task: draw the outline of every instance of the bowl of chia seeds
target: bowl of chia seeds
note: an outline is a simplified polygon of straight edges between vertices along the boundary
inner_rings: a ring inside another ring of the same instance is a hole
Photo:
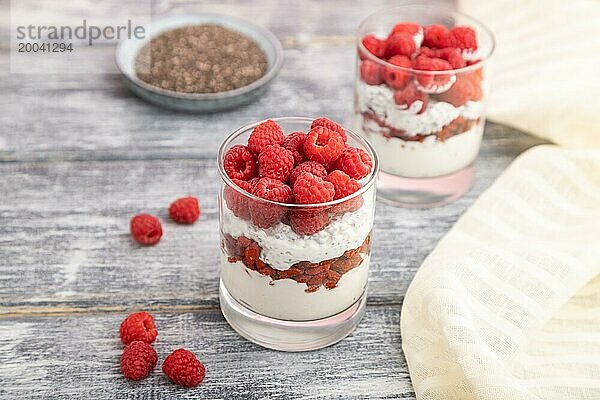
[[[283,52],[280,42],[270,31],[243,20],[220,14],[199,14],[183,16],[171,16],[153,19],[151,25],[146,28],[146,40],[127,39],[119,43],[116,52],[116,63],[130,89],[138,96],[154,104],[172,109],[194,112],[209,112],[236,107],[254,100],[266,90],[267,86],[280,70],[283,60]]]

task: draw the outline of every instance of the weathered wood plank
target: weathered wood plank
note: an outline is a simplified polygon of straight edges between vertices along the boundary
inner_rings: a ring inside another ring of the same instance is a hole
[[[213,153],[209,158],[184,160],[0,163],[0,180],[3,190],[0,207],[0,313],[43,313],[76,309],[126,307],[138,304],[160,307],[177,305],[197,307],[216,306],[219,268],[218,251],[217,195],[219,180]],[[541,141],[498,125],[490,124],[487,129],[474,187],[464,198],[448,206],[426,210],[398,209],[379,203],[377,207],[371,277],[370,304],[401,303],[405,291],[417,268],[439,239],[471,203],[521,151]],[[128,233],[128,219],[138,211],[158,214],[164,222],[164,237],[157,246],[142,248],[132,242]],[[203,214],[200,221],[192,226],[179,226],[168,221],[166,209],[173,198],[192,193],[200,198]]]
[[[311,399],[324,398],[357,399],[414,398],[401,348],[398,306],[373,306],[367,308],[367,313],[359,327],[350,337],[329,348],[307,353],[282,353],[263,349],[239,337],[226,323],[218,310],[209,310],[193,313],[158,313],[154,315],[160,332],[155,347],[159,355],[159,365],[149,378],[139,383],[128,382],[119,374],[119,359],[122,349],[118,337],[118,326],[124,314],[109,314],[46,318],[0,319],[0,398],[7,399],[42,398],[65,399],[85,398],[120,399],[145,399],[152,400],[177,398],[196,399]],[[160,370],[160,363],[169,352],[178,347],[186,347],[198,354],[207,367],[206,379],[200,387],[192,390],[181,389],[168,382]]]

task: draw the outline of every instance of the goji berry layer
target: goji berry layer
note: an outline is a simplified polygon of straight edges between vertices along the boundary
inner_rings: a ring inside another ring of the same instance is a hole
[[[294,264],[286,270],[278,270],[263,262],[260,257],[262,249],[258,243],[244,236],[236,238],[228,234],[222,234],[222,249],[225,253],[230,263],[242,262],[248,269],[253,270],[265,276],[269,276],[273,281],[285,279],[291,279],[308,287],[304,290],[308,293],[315,292],[322,286],[328,289],[334,289],[343,275],[361,264],[366,256],[370,254],[371,248],[371,234],[369,233],[362,244],[357,248],[347,250],[339,257],[322,261],[318,263],[312,263],[305,260]]]

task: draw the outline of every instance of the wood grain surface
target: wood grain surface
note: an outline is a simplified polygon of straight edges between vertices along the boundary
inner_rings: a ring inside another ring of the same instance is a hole
[[[314,352],[293,354],[265,350],[242,339],[229,328],[218,309],[218,236],[216,196],[219,184],[214,154],[220,141],[238,126],[270,116],[301,115],[325,115],[350,123],[354,66],[353,33],[361,19],[372,11],[398,3],[394,1],[272,1],[153,1],[154,14],[202,11],[222,12],[251,19],[277,33],[285,48],[285,65],[264,98],[237,110],[205,115],[170,112],[148,104],[128,92],[119,75],[22,75],[8,73],[9,17],[0,20],[0,399],[52,398],[155,399],[183,398],[198,399],[362,399],[415,398],[401,348],[399,317],[403,296],[420,263],[470,204],[482,193],[518,154],[541,141],[500,125],[488,123],[472,190],[449,206],[425,210],[399,209],[377,203],[367,314],[357,330],[335,346]],[[128,383],[119,373],[118,363],[122,348],[118,339],[118,324],[127,313],[140,308],[154,312],[160,332],[156,346],[161,361],[171,349],[184,346],[196,352],[207,365],[207,378],[200,388],[186,391],[169,384],[158,369],[143,383]],[[164,222],[164,238],[156,247],[142,248],[131,242],[127,223],[132,214],[151,211],[167,222],[166,208],[174,198],[191,193],[200,198],[203,215],[191,228]],[[50,2],[27,0],[26,5],[40,13],[78,15],[91,1],[64,2],[59,7]],[[92,61],[111,63],[115,52],[112,45],[94,47]],[[9,15],[8,1],[0,0],[2,15]]]

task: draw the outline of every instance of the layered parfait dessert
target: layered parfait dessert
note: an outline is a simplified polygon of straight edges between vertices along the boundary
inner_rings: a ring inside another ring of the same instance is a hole
[[[270,120],[239,130],[224,145],[220,162],[224,182],[220,207],[221,251],[221,287],[240,305],[261,316],[288,321],[314,321],[338,315],[356,304],[364,295],[368,278],[375,195],[374,185],[376,168],[373,151],[360,137],[328,119],[289,118],[274,121]]]
[[[493,40],[487,37],[484,45],[480,46],[479,31],[473,26],[455,24],[462,16],[417,8],[400,7],[384,14],[368,17],[359,30],[357,75],[355,89],[355,123],[358,131],[366,137],[378,153],[383,173],[402,178],[431,178],[453,174],[470,166],[477,156],[482,138],[485,119],[484,101],[487,87],[483,66],[493,47]],[[440,21],[444,23],[389,22],[395,14]]]

